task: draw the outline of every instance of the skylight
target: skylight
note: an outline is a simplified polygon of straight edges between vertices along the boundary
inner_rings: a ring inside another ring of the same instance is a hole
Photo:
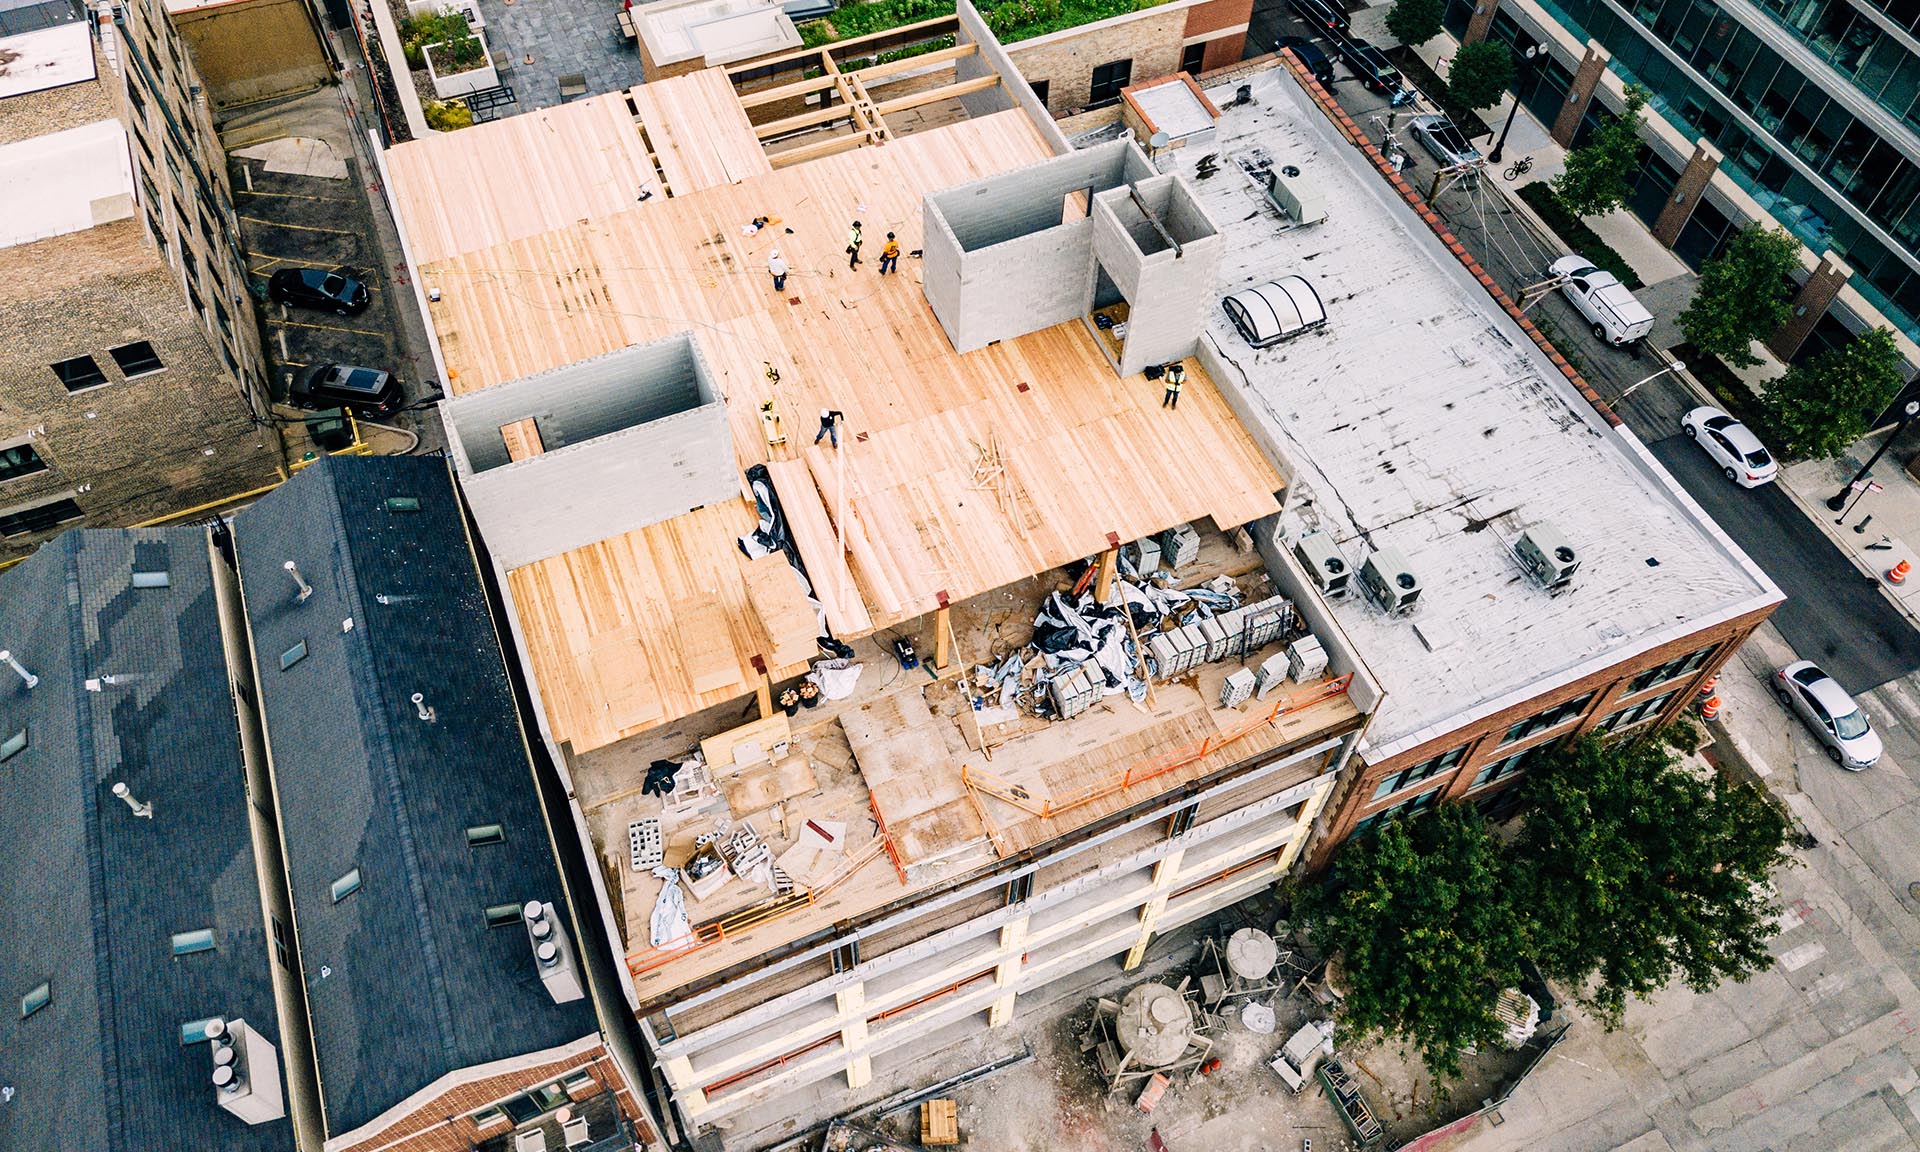
[[[466,838],[470,847],[476,847],[503,843],[505,838],[503,826],[496,823],[477,826],[471,826],[466,829]]]
[[[418,497],[403,497],[387,497],[383,504],[388,512],[419,512],[421,505]]]
[[[131,578],[132,588],[164,588],[170,586],[170,574],[165,571],[134,571]]]
[[[216,949],[212,929],[200,929],[187,932],[172,934],[172,953],[177,957]]]
[[[182,1046],[206,1042],[210,1039],[208,1029],[214,1019],[219,1017],[209,1017],[183,1023],[180,1027],[180,1035]]]
[[[338,903],[359,890],[361,886],[361,871],[356,868],[351,870],[333,882],[330,887],[331,896],[334,903]]]
[[[42,982],[22,997],[20,1005],[21,1018],[26,1019],[48,1005],[51,999],[50,982]]]
[[[306,642],[302,640],[282,653],[280,659],[280,666],[282,670],[287,670],[305,658],[308,653]]]
[[[0,762],[4,762],[13,758],[28,747],[29,739],[27,728],[23,728],[0,743]]]
[[[504,927],[520,922],[522,915],[522,906],[518,903],[488,905],[485,910],[487,924],[490,929]]]

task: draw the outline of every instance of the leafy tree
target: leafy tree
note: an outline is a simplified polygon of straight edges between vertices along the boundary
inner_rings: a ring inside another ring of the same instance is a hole
[[[1720,784],[1676,765],[1671,740],[1613,741],[1589,735],[1552,754],[1521,784],[1530,807],[1512,853],[1534,945],[1533,957],[1543,973],[1583,991],[1581,999],[1612,1027],[1621,1021],[1627,996],[1646,997],[1677,978],[1697,992],[1707,992],[1724,978],[1742,981],[1771,962],[1765,944],[1776,928],[1775,905],[1768,879],[1773,868],[1787,863],[1785,818],[1752,786]],[[1688,725],[1679,744],[1694,739]]]
[[[1868,431],[1867,422],[1885,408],[1903,387],[1903,361],[1889,331],[1878,327],[1796,366],[1770,385],[1762,401],[1768,424],[1780,441],[1779,448],[1790,457],[1824,459],[1838,456]]]
[[[1487,41],[1461,46],[1454,56],[1447,81],[1447,88],[1454,101],[1469,109],[1485,109],[1498,104],[1502,96],[1514,83],[1516,68],[1511,52],[1503,44]]]
[[[1773,332],[1791,317],[1792,274],[1798,266],[1799,242],[1783,230],[1753,224],[1737,233],[1720,255],[1703,265],[1694,300],[1678,319],[1689,344],[1737,367],[1751,367],[1761,362],[1749,350],[1750,343]]]
[[[1387,30],[1400,42],[1407,45],[1417,45],[1431,39],[1442,31],[1444,0],[1395,0],[1385,19]]]
[[[1641,147],[1637,132],[1641,111],[1649,97],[1649,91],[1639,85],[1628,85],[1624,113],[1603,123],[1590,141],[1567,155],[1563,172],[1553,180],[1553,190],[1571,210],[1582,216],[1604,215],[1616,209],[1631,192],[1630,180],[1639,167],[1638,154]]]
[[[1504,853],[1471,806],[1452,804],[1431,809],[1412,819],[1392,821],[1341,848],[1331,886],[1304,890],[1294,910],[1328,954],[1342,957],[1345,998],[1341,1024],[1361,1036],[1398,1033],[1419,1047],[1430,1068],[1440,1075],[1458,1075],[1458,1057],[1467,1046],[1493,1043],[1503,1031],[1493,1012],[1500,991],[1519,982],[1518,960],[1526,950]]]

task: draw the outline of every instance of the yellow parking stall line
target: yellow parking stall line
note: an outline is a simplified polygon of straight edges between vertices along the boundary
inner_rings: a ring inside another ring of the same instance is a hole
[[[265,322],[270,325],[276,325],[286,327],[347,332],[351,334],[373,336],[385,338],[390,334],[376,330],[369,330],[330,325],[298,322],[268,318]]]
[[[264,226],[323,233],[353,236],[357,237],[362,233],[352,230],[320,227],[314,226],[291,224],[267,220],[244,215],[240,215],[238,219]]]

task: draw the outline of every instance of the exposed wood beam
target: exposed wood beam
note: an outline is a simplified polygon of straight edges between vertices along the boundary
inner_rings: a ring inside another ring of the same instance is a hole
[[[935,89],[877,102],[874,107],[882,116],[993,88],[1000,83],[1000,77],[996,74],[960,82]]]
[[[821,76],[777,87],[740,94],[741,107],[749,109],[835,87],[839,73],[830,73]]]
[[[801,61],[824,54],[831,56],[857,56],[866,44],[883,41],[892,44],[908,41],[917,33],[935,34],[957,29],[957,17],[949,15],[887,29],[849,40],[836,42],[816,48],[799,50],[782,56],[748,62],[728,70],[728,77],[732,79],[744,74],[782,66],[795,61]]]
[[[869,143],[870,134],[866,132],[855,132],[791,149],[768,154],[769,163],[776,169],[834,154]]]
[[[978,46],[972,42],[863,68],[847,70],[846,74],[857,76],[864,82],[870,84],[883,77],[915,71],[921,68],[960,59],[977,52]]]
[[[759,125],[755,129],[756,136],[763,141],[790,132],[825,124],[840,119],[855,119],[855,108],[852,104],[840,103]]]

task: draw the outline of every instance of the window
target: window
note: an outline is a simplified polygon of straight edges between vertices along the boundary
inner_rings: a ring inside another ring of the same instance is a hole
[[[32,444],[21,444],[0,450],[0,483],[44,471],[48,468]]]
[[[201,929],[172,935],[172,950],[175,957],[215,950],[215,943],[212,929]]]
[[[570,1098],[560,1083],[552,1083],[499,1102],[492,1107],[504,1113],[517,1125],[523,1125],[570,1102]]]
[[[137,589],[165,588],[170,586],[170,574],[165,571],[134,571],[131,577],[131,586]]]
[[[1500,741],[1502,745],[1509,744],[1526,739],[1575,719],[1583,713],[1595,695],[1591,692],[1575,699],[1564,702],[1516,723],[1509,728]]]
[[[489,928],[501,928],[520,922],[522,918],[522,906],[517,903],[488,905],[485,910],[486,921]]]
[[[165,366],[149,342],[141,340],[108,350],[126,377],[134,377],[163,370]]]
[[[21,1018],[26,1019],[48,1005],[51,998],[50,983],[42,982],[24,995],[20,1003]]]
[[[1359,836],[1385,820],[1413,814],[1436,804],[1445,789],[1441,787],[1434,787],[1410,797],[1380,812],[1369,815],[1355,824],[1351,836]]]
[[[1467,745],[1462,745],[1438,756],[1404,769],[1381,780],[1372,796],[1372,800],[1378,800],[1398,791],[1456,767],[1466,755]]]
[[[472,1115],[472,1120],[476,1127],[484,1129],[507,1121],[506,1114],[497,1108],[490,1107]]]
[[[1046,105],[1048,98],[1050,86],[1050,80],[1043,79],[1030,82],[1030,87],[1039,103]]]
[[[84,513],[73,499],[60,499],[49,503],[0,514],[0,537],[9,537],[47,531],[61,524],[84,518]]]
[[[283,671],[289,669],[306,657],[308,653],[306,642],[302,640],[281,653],[280,666]]]
[[[1192,76],[1198,76],[1203,68],[1206,45],[1205,41],[1185,46],[1183,51],[1180,70]]]
[[[503,826],[499,824],[478,825],[466,828],[466,838],[469,848],[503,843],[505,838]]]
[[[1657,685],[1695,672],[1705,665],[1715,649],[1715,645],[1710,645],[1656,667],[1644,670],[1631,680],[1627,689],[1627,694],[1634,694]]]
[[[50,366],[68,392],[75,392],[109,383],[108,379],[89,354],[54,363]]]
[[[1126,59],[1103,64],[1093,68],[1088,108],[1098,108],[1114,103],[1120,98],[1120,91],[1130,83],[1131,59]]]
[[[217,1017],[209,1017],[183,1023],[180,1027],[180,1038],[183,1046],[207,1042],[210,1038],[209,1028]]]
[[[1615,711],[1602,720],[1598,726],[1601,731],[1613,733],[1655,717],[1678,695],[1678,690],[1668,692],[1658,697]]]
[[[29,739],[28,730],[24,727],[0,743],[0,762],[8,761],[22,752],[29,746]]]
[[[330,886],[332,901],[337,904],[359,890],[361,886],[361,874],[359,869],[355,868],[335,880]]]

